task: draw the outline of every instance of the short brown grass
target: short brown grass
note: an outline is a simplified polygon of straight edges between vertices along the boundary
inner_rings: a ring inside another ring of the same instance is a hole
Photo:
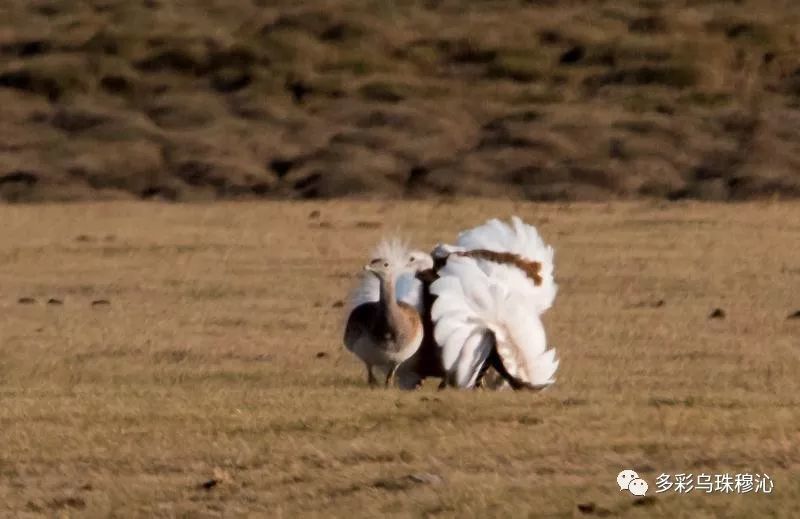
[[[443,204],[356,203],[204,205],[184,206],[124,204],[0,208],[0,515],[7,517],[269,517],[424,517],[569,517],[586,511],[634,517],[793,517],[800,502],[800,424],[797,413],[800,390],[800,321],[786,317],[800,307],[800,206],[784,203],[741,205],[534,205],[470,200]],[[434,381],[415,393],[367,389],[361,364],[341,347],[342,309],[338,308],[375,240],[399,228],[425,248],[489,217],[515,213],[537,226],[556,250],[559,297],[545,319],[550,339],[562,359],[556,385],[542,394],[436,391]],[[767,473],[776,482],[772,495],[664,494],[638,504],[615,486],[616,473],[631,466],[652,484],[659,473]],[[707,319],[717,306],[727,313],[724,319]],[[63,299],[63,305],[46,305],[49,298]]]

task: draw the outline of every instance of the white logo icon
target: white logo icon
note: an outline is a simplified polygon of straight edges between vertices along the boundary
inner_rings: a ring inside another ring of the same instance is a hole
[[[625,490],[630,491],[633,495],[640,496],[645,496],[648,489],[648,485],[647,482],[640,478],[636,472],[629,469],[627,469],[620,472],[617,477],[617,482],[620,488],[620,491]]]
[[[633,495],[638,496],[645,496],[648,489],[648,485],[646,481],[637,478],[631,481],[629,485],[628,489]]]

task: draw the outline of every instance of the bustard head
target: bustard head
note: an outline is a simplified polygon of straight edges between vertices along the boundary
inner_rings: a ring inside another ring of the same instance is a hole
[[[383,279],[393,273],[396,269],[394,265],[388,259],[379,257],[371,260],[368,264],[364,266],[364,270],[373,274],[379,278]]]
[[[415,250],[410,252],[407,264],[407,268],[413,271],[417,272],[433,268],[434,264],[433,258],[428,254],[422,251]]]

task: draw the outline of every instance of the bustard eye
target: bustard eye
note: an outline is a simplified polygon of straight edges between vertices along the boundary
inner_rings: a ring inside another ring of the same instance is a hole
[[[389,267],[389,263],[388,262],[384,262],[383,266],[385,267],[383,268],[387,268]]]

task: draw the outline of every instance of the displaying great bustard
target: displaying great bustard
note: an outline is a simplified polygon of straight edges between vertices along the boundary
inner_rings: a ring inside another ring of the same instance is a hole
[[[438,245],[432,254],[439,267],[436,272],[438,277],[430,286],[430,292],[437,297],[430,310],[434,328],[434,338],[441,350],[441,360],[450,385],[469,389],[479,383],[490,365],[515,389],[529,388],[538,389],[552,384],[558,365],[554,349],[548,349],[545,331],[540,316],[552,306],[558,288],[553,278],[553,249],[544,243],[535,228],[513,216],[510,225],[494,219],[476,228],[460,233],[455,245]]]
[[[382,244],[383,256],[394,256],[396,261],[387,264],[404,265],[398,277],[396,298],[407,303],[396,303],[408,316],[406,321],[392,326],[404,326],[403,333],[414,336],[407,346],[408,356],[396,356],[390,376],[399,365],[398,375],[400,388],[414,389],[427,377],[442,377],[443,384],[461,388],[472,388],[480,385],[487,370],[492,367],[513,389],[541,389],[553,383],[558,364],[554,349],[548,349],[545,331],[540,316],[552,306],[557,290],[553,275],[553,249],[544,243],[535,228],[514,216],[509,224],[493,219],[480,226],[460,233],[454,245],[439,244],[430,256],[417,251],[412,254],[407,248]],[[347,346],[364,360],[375,339],[360,343],[350,336],[359,349]],[[364,309],[356,322],[367,322],[377,311]],[[370,301],[378,306],[387,304],[385,296],[377,297],[371,288]],[[420,338],[410,332],[412,326],[425,332]],[[384,351],[386,346],[377,346],[377,350]],[[370,361],[365,360],[371,373]],[[411,308],[417,309],[412,317]]]

